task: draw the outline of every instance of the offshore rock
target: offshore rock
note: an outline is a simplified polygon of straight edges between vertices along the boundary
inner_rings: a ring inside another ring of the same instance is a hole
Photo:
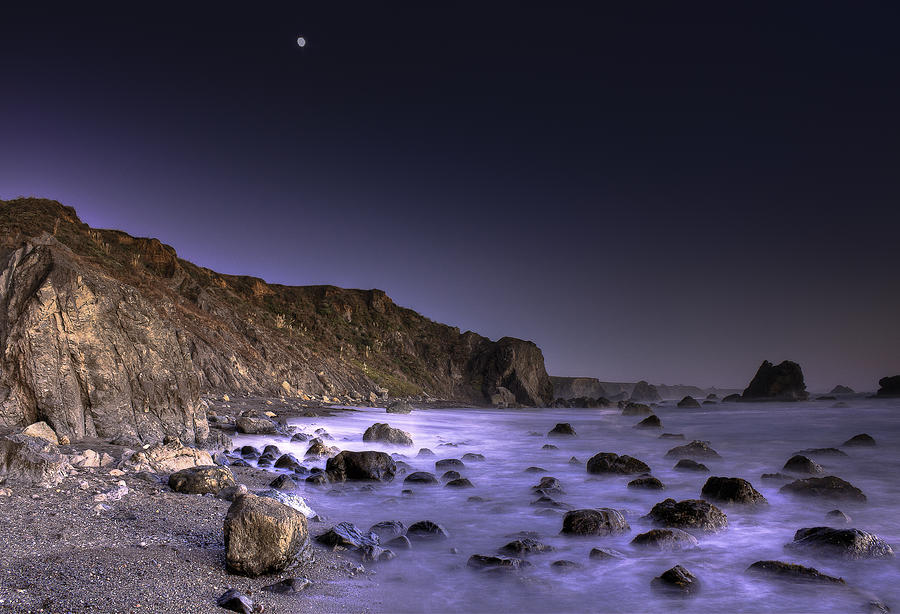
[[[741,395],[742,400],[797,401],[806,400],[808,396],[801,367],[796,362],[784,361],[777,366],[764,360],[753,379]]]

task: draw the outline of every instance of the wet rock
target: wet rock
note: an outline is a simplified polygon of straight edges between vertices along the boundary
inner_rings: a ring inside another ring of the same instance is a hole
[[[563,502],[559,502],[546,495],[543,495],[530,503],[532,505],[547,508],[555,508],[569,510],[573,509],[573,506]]]
[[[386,413],[395,414],[408,414],[412,412],[414,408],[411,404],[403,400],[397,400],[388,404],[386,408]]]
[[[467,562],[467,567],[481,570],[488,569],[497,569],[502,570],[515,571],[531,565],[530,563],[522,559],[511,557],[501,557],[489,555],[472,555]]]
[[[839,529],[828,527],[801,528],[794,534],[794,541],[785,546],[793,550],[813,550],[828,555],[850,560],[893,557],[894,553],[890,545],[876,535],[859,529]]]
[[[577,457],[573,456],[569,459],[568,464],[577,466],[583,464]]]
[[[273,463],[276,459],[271,455],[262,454],[257,461],[257,466],[261,468],[266,468],[271,467]]]
[[[693,529],[708,532],[717,532],[723,530],[727,527],[727,517],[724,512],[706,501],[695,499],[684,500],[677,502],[671,497],[654,506],[647,516],[662,526],[686,529]]]
[[[262,454],[269,455],[275,458],[281,455],[281,451],[277,445],[273,444],[267,444],[263,449]]]
[[[235,485],[235,481],[231,470],[226,467],[212,465],[208,466],[190,467],[169,475],[168,484],[173,491],[185,494],[216,494],[223,489]]]
[[[568,560],[562,559],[564,560],[558,560],[551,563],[551,567],[556,571],[573,571],[579,569],[583,567],[581,564],[574,561]]]
[[[690,443],[670,449],[666,454],[666,458],[673,458],[680,459],[684,458],[699,459],[722,458],[715,450],[711,448],[708,441],[695,440]]]
[[[461,477],[460,473],[454,470],[450,470],[441,475],[441,480],[445,481],[449,481],[457,479]]]
[[[867,434],[864,433],[853,436],[842,444],[843,447],[869,447],[876,446],[876,442],[874,438]]]
[[[621,512],[610,508],[601,508],[597,509],[581,509],[567,512],[563,519],[563,525],[561,533],[571,535],[610,535],[626,532],[631,529]]]
[[[450,481],[445,484],[445,488],[472,488],[474,487],[470,480],[466,478],[459,478]]]
[[[684,458],[678,461],[674,467],[675,470],[682,471],[705,472],[709,472],[709,469],[703,464],[693,460]]]
[[[235,422],[236,428],[239,433],[250,434],[273,434],[277,433],[277,426],[273,421],[266,418],[246,416],[242,416],[237,418]]]
[[[651,587],[656,591],[668,594],[684,596],[690,596],[699,592],[700,588],[700,583],[696,576],[681,565],[676,565],[651,581]]]
[[[372,531],[365,533],[353,524],[348,522],[342,522],[334,526],[324,533],[316,537],[316,541],[330,547],[338,546],[354,550],[359,549],[365,546],[379,545],[380,541],[378,535]]]
[[[636,428],[643,429],[648,428],[662,428],[662,424],[658,416],[653,414],[642,420],[633,427]]]
[[[435,467],[437,470],[460,469],[465,469],[465,464],[461,460],[455,459],[442,459],[435,462]]]
[[[684,440],[685,438],[683,434],[669,433],[664,433],[659,436],[659,439],[661,439]]]
[[[407,446],[413,446],[413,441],[411,435],[407,432],[391,427],[385,423],[375,423],[367,429],[363,435],[363,441],[369,442],[372,441]]]
[[[543,451],[544,450],[559,450],[558,446],[551,444],[546,444],[542,446]]]
[[[835,476],[828,476],[824,477],[816,477],[798,480],[785,485],[778,492],[806,497],[816,497],[840,500],[866,502],[867,498],[862,491],[844,480]]]
[[[428,448],[422,448],[417,452],[417,457],[431,457],[436,456],[434,452]]]
[[[303,442],[307,441],[312,437],[305,433],[300,432],[293,434],[290,440],[293,443]]]
[[[778,472],[776,473],[769,473],[761,474],[761,479],[768,481],[790,481],[796,478],[779,472]]]
[[[525,469],[526,474],[527,473],[546,473],[546,469],[545,469],[541,467],[533,466],[532,466]]]
[[[551,546],[543,543],[533,538],[524,538],[515,540],[499,548],[499,551],[504,554],[520,556],[550,552],[556,550]]]
[[[792,582],[799,581],[830,584],[845,584],[843,578],[834,577],[821,573],[817,569],[775,560],[762,560],[754,563],[747,568],[747,573],[777,580],[786,580]]]
[[[358,481],[377,481],[388,482],[394,479],[397,469],[395,461],[386,453],[375,451],[363,451],[359,452],[345,450],[327,461],[325,472],[329,481],[334,482],[339,482],[351,480]]]
[[[741,395],[737,393],[733,393],[735,394],[730,394],[725,396],[722,400],[723,404],[724,403],[736,402],[741,401]]]
[[[335,456],[341,451],[337,448],[332,446],[327,446],[322,439],[317,437],[310,441],[310,445],[305,453],[305,458],[330,458]]]
[[[303,514],[270,498],[248,494],[236,499],[229,508],[224,521],[224,540],[226,552],[226,565],[229,572],[253,577],[264,574],[275,573],[289,569],[296,565],[302,553],[308,545],[307,519]]]
[[[554,428],[549,431],[548,436],[575,436],[576,433],[573,427],[568,423],[557,423]]]
[[[849,456],[844,452],[836,448],[811,448],[809,449],[801,450],[795,453],[796,455],[817,456],[844,457]]]
[[[702,488],[701,495],[705,498],[710,500],[733,504],[748,504],[752,505],[768,503],[764,496],[753,487],[750,482],[741,478],[713,476],[709,478]]]
[[[392,560],[396,555],[391,550],[375,545],[367,545],[360,548],[357,551],[363,562],[382,562]]]
[[[165,443],[152,445],[148,448],[140,450],[124,460],[124,466],[133,471],[149,471],[162,474],[175,472],[189,467],[213,465],[212,457],[209,452],[184,445],[181,441],[176,438]]]
[[[825,514],[825,518],[830,522],[834,523],[849,524],[852,518],[840,510],[836,509],[830,511]]]
[[[476,462],[481,462],[485,461],[485,455],[478,453],[470,453],[472,452],[463,454],[462,459],[463,461]]]
[[[295,471],[302,469],[302,465],[293,454],[288,453],[280,456],[274,463],[274,468],[285,469]]]
[[[624,416],[634,416],[649,415],[653,413],[651,408],[646,404],[629,402],[624,406],[621,415]]]
[[[677,405],[678,408],[700,408],[701,406],[697,400],[690,396],[686,396],[678,402]]]
[[[238,484],[221,489],[216,495],[217,498],[228,501],[232,501],[236,498],[244,495],[248,493],[248,489],[246,485],[242,484]],[[154,475],[153,473],[148,475]]]
[[[308,578],[300,577],[295,578],[288,578],[267,586],[263,586],[261,590],[284,595],[295,594],[301,592],[307,588],[312,584]]]
[[[386,543],[397,537],[405,535],[406,531],[406,526],[403,522],[396,520],[382,521],[375,524],[369,528],[369,532],[377,535],[381,543]]]
[[[412,541],[425,541],[446,539],[450,537],[445,529],[440,525],[431,521],[419,521],[410,526],[407,532],[407,537]]]
[[[635,536],[631,543],[632,545],[651,548],[663,551],[677,551],[694,549],[699,546],[698,540],[691,534],[683,530],[676,528],[664,528],[660,529],[653,529]]]
[[[557,478],[550,476],[546,476],[540,479],[539,484],[532,486],[532,490],[540,492],[544,494],[564,494],[561,484]]]
[[[261,453],[258,449],[253,446],[249,445],[245,445],[240,448],[240,453],[243,458],[255,459],[259,457]]]
[[[593,560],[603,560],[624,559],[625,557],[623,554],[615,550],[607,548],[592,548],[589,554],[589,558]]]
[[[408,550],[412,548],[409,538],[404,535],[401,535],[390,540],[385,544],[395,550]]]
[[[219,607],[242,614],[253,614],[253,612],[262,610],[254,610],[254,604],[251,598],[235,589],[230,589],[219,597],[216,602]]]
[[[41,421],[32,424],[25,428],[21,433],[24,435],[41,439],[55,445],[59,445],[60,442],[56,433],[46,422]]]
[[[822,466],[805,456],[797,454],[791,457],[784,465],[783,470],[801,474],[820,474],[824,472]]]
[[[640,460],[627,455],[620,456],[614,453],[598,453],[588,460],[586,466],[587,472],[591,474],[620,474],[624,475],[650,473],[650,468],[647,464]]]
[[[290,477],[286,475],[278,475],[269,485],[270,487],[278,490],[287,491],[298,490],[298,484]]]
[[[665,488],[664,484],[657,478],[653,476],[643,476],[630,481],[627,485],[628,488],[637,489],[660,490]]]
[[[430,472],[418,471],[408,475],[404,480],[404,483],[417,484],[438,484],[439,482],[436,476]]]
[[[741,400],[786,401],[799,401],[809,399],[801,367],[797,363],[790,361],[784,361],[778,365],[774,365],[767,360],[762,363],[753,379],[741,395]]]

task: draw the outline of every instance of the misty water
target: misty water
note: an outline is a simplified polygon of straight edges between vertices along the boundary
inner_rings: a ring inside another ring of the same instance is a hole
[[[833,408],[833,400],[788,404],[720,404],[693,410],[678,409],[670,400],[654,410],[666,428],[650,430],[632,428],[642,417],[622,416],[619,409],[474,409],[424,410],[401,416],[366,408],[329,417],[291,420],[306,434],[323,427],[335,438],[327,444],[350,450],[372,449],[404,454],[411,467],[440,475],[433,462],[471,452],[484,454],[484,462],[469,462],[459,472],[473,482],[473,489],[403,485],[402,476],[387,484],[349,484],[325,487],[301,486],[301,494],[327,522],[309,524],[314,535],[343,520],[365,529],[382,520],[435,521],[447,529],[451,539],[431,544],[418,543],[389,562],[365,564],[377,573],[348,580],[360,584],[368,609],[395,612],[622,612],[664,611],[705,612],[858,612],[872,598],[900,608],[900,563],[895,559],[849,561],[784,550],[797,528],[829,525],[824,514],[837,507],[853,518],[848,526],[872,531],[892,544],[900,544],[900,454],[899,401],[855,399],[845,408]],[[768,500],[770,505],[753,507],[719,505],[728,515],[728,529],[717,534],[699,535],[699,550],[662,553],[629,545],[635,535],[654,527],[644,516],[660,500],[697,498],[709,474],[747,478]],[[863,504],[786,496],[777,491],[786,482],[760,480],[761,473],[778,472],[793,453],[802,449],[836,446],[862,431],[871,434],[879,444],[873,448],[843,448],[848,457],[811,456],[831,475],[838,475],[863,490],[869,501]],[[550,512],[531,503],[538,497],[531,489],[545,474],[560,479],[566,494],[553,497],[576,508],[610,507],[623,511],[632,529],[627,534],[604,537],[576,537],[561,535],[563,509]],[[492,554],[523,532],[533,532],[556,551],[527,557],[533,566],[515,574],[487,574],[465,567],[471,554]],[[633,490],[625,486],[635,476],[597,477],[586,473],[585,461],[598,452],[629,454],[647,462],[667,487],[662,491]],[[810,566],[847,580],[847,587],[779,582],[746,575],[746,567],[761,559],[776,559]],[[652,592],[650,580],[676,564],[684,565],[702,581],[702,592],[691,599],[672,599]],[[670,448],[695,439],[708,440],[723,458],[703,461],[712,473],[686,473],[672,470],[676,461],[663,457]],[[378,421],[410,432],[416,445],[411,448],[362,442],[363,430]],[[285,437],[237,436],[235,446],[275,444],[302,459],[308,443],[290,443]],[[588,559],[592,547],[614,548],[627,558],[605,562]],[[547,437],[547,432],[559,421],[573,424],[577,437]],[[563,572],[550,564],[562,558],[583,566]],[[685,434],[686,442],[658,438],[660,432]],[[437,457],[415,457],[420,446],[432,449]],[[525,473],[529,466],[543,467],[544,473]],[[403,488],[413,488],[413,496],[400,495]],[[483,502],[468,502],[471,496],[483,497]],[[328,612],[325,600],[315,606]],[[557,450],[541,449],[550,442]]]

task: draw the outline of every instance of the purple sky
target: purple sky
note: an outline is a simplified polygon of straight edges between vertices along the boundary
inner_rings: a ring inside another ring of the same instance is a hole
[[[139,15],[76,6],[5,9],[0,42],[0,197],[42,195],[75,207],[85,222],[162,239],[190,261],[224,272],[257,275],[271,282],[383,288],[397,302],[435,319],[495,338],[508,335],[534,340],[543,349],[550,373],[606,379],[744,387],[763,359],[800,361],[813,391],[841,384],[872,391],[881,376],[900,373],[900,138],[897,9],[884,3],[846,11],[846,5],[817,3],[815,12],[778,3],[737,6],[709,5],[562,9],[546,4],[397,4],[388,11],[373,5],[293,2],[235,12],[198,4],[189,9],[147,5]],[[309,42],[302,50],[294,42],[301,33]]]

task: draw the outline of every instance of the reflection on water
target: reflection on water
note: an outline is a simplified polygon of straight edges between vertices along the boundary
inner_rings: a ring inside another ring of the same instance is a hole
[[[404,453],[413,469],[435,472],[434,461],[474,452],[484,454],[484,462],[470,462],[459,472],[476,487],[458,490],[434,486],[412,486],[413,496],[401,496],[402,478],[382,486],[343,485],[334,490],[303,486],[302,494],[316,511],[332,522],[350,521],[364,529],[381,520],[417,521],[427,519],[441,523],[452,536],[448,541],[400,552],[395,560],[377,565],[370,607],[389,612],[631,612],[659,611],[712,612],[857,612],[873,597],[900,608],[899,560],[842,561],[786,552],[783,547],[798,528],[827,525],[825,513],[838,507],[853,518],[851,526],[872,531],[896,546],[900,541],[900,401],[855,400],[843,409],[830,408],[831,403],[715,405],[698,410],[679,410],[670,402],[655,410],[665,425],[663,431],[632,429],[642,417],[623,417],[614,409],[425,410],[398,416],[371,408],[327,418],[298,419],[292,422],[309,434],[323,426],[335,439],[330,444],[349,450],[372,449]],[[701,549],[682,553],[647,552],[628,545],[634,535],[651,527],[643,517],[658,500],[697,498],[708,475],[673,471],[674,460],[663,458],[668,449],[683,442],[657,438],[662,431],[708,441],[723,458],[703,461],[715,475],[747,478],[771,503],[759,509],[722,506],[728,515],[729,529],[717,535],[699,536]],[[829,475],[838,475],[865,491],[868,504],[789,498],[777,493],[782,482],[761,481],[760,474],[780,471],[785,461],[799,449],[836,446],[861,431],[876,437],[878,448],[845,448],[848,457],[815,457]],[[632,530],[624,535],[590,538],[559,536],[563,513],[531,505],[537,497],[531,489],[544,474],[559,478],[566,493],[554,498],[576,507],[612,507],[625,512]],[[480,574],[464,566],[470,554],[493,554],[518,531],[536,532],[555,552],[531,556],[532,568],[504,577]],[[664,491],[638,491],[625,487],[631,477],[599,477],[586,474],[584,462],[600,451],[629,454],[647,462],[667,487]],[[850,588],[776,583],[746,576],[743,570],[759,559],[778,559],[813,566],[828,574],[845,577]],[[662,598],[650,592],[650,580],[676,563],[685,566],[702,580],[702,594],[687,601]],[[416,447],[408,448],[362,442],[362,432],[374,422],[387,422],[412,434]],[[285,437],[238,436],[234,445],[274,443],[302,459],[307,443],[290,444]],[[627,555],[623,560],[599,562],[587,558],[592,547],[611,547]],[[546,437],[557,422],[570,422],[578,433],[575,438]],[[583,566],[563,573],[549,565],[562,558]],[[416,458],[419,447],[432,448],[437,457]],[[541,466],[547,473],[524,473],[528,466]],[[558,446],[556,450],[541,449],[546,442]],[[483,502],[467,502],[472,495],[483,498]],[[310,525],[314,533],[329,525]]]

